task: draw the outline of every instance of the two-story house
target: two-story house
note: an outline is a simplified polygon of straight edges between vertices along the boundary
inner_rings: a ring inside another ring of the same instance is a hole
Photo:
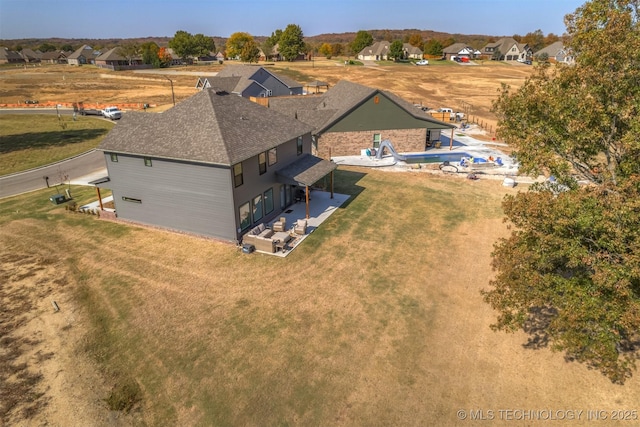
[[[310,186],[334,170],[334,163],[311,156],[311,127],[239,96],[206,89],[161,114],[127,113],[105,138],[98,149],[104,152],[108,176],[93,183],[98,187],[111,189],[118,218],[135,222],[237,242],[243,233],[256,224],[269,221],[276,217],[295,201],[297,186]]]
[[[489,43],[482,49],[482,55],[488,59],[504,61],[528,61],[532,59],[533,53],[531,48],[525,43],[519,43],[514,39],[510,37],[502,38],[495,42]]]

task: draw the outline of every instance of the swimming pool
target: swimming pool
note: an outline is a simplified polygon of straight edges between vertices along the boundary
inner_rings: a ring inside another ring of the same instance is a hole
[[[405,162],[410,164],[421,163],[441,163],[446,161],[453,162],[459,162],[463,156],[469,158],[474,156],[464,152],[457,152],[455,153],[449,153],[419,154],[405,155]]]

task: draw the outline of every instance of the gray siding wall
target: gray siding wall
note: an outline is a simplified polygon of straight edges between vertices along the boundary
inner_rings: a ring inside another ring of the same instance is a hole
[[[246,98],[251,97],[265,97],[267,96],[266,89],[254,82],[252,82],[248,87],[244,89],[241,95],[242,96]]]
[[[277,163],[271,166],[267,165],[267,170],[265,174],[260,175],[259,170],[259,161],[257,156],[253,157],[242,162],[243,172],[243,183],[241,186],[234,188],[234,208],[236,221],[240,222],[239,213],[239,207],[248,202],[252,202],[253,198],[272,188],[274,200],[274,209],[271,213],[267,213],[262,219],[255,222],[256,224],[270,221],[282,212],[280,196],[280,190],[281,184],[277,180],[276,172],[294,162],[300,157],[297,153],[297,138],[282,144],[277,147]],[[311,153],[311,135],[306,133],[303,137],[303,153]]]
[[[261,69],[260,71],[254,74],[253,79],[272,91],[272,96],[279,96],[298,95],[302,94],[302,87],[292,89],[288,87],[282,82],[269,73]]]
[[[231,176],[230,168],[156,159],[152,158],[152,167],[145,166],[143,157],[118,154],[118,162],[112,162],[109,153],[104,153],[111,182],[108,184],[112,191],[118,218],[232,241],[236,239],[236,220],[234,215]],[[139,199],[141,203],[126,201],[122,197]]]

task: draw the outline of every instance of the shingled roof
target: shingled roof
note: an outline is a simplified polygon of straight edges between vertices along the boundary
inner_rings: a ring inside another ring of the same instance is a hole
[[[342,80],[326,92],[320,96],[287,97],[269,98],[269,107],[291,117],[295,118],[314,127],[313,134],[320,134],[325,130],[376,94],[381,93],[415,118],[445,127],[451,128],[455,126],[434,119],[423,111],[416,108],[410,103],[390,92],[383,91],[355,83]]]
[[[103,151],[224,165],[232,165],[247,159],[311,131],[311,127],[299,121],[293,120],[277,111],[268,109],[239,96],[205,89],[167,111],[160,114],[128,112],[105,138],[98,148]]]
[[[227,65],[216,75],[219,77],[240,77],[244,79],[256,81],[261,84],[261,81],[255,77],[260,72],[265,72],[277,79],[289,88],[302,88],[301,84],[292,79],[282,75],[276,74],[261,66],[245,65]]]

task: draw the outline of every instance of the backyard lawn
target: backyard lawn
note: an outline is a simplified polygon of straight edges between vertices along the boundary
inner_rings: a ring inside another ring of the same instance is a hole
[[[513,425],[499,419],[498,410],[529,409],[632,409],[640,399],[640,389],[636,377],[623,387],[611,385],[603,376],[548,350],[525,349],[526,334],[493,333],[489,327],[496,315],[482,300],[479,290],[487,287],[491,276],[490,257],[494,240],[507,234],[500,205],[503,194],[523,189],[502,187],[500,181],[462,179],[417,172],[395,172],[341,167],[336,174],[336,191],[353,197],[286,258],[243,253],[233,245],[166,231],[107,221],[51,205],[45,190],[0,201],[0,255],[3,277],[0,281],[6,316],[17,320],[14,333],[3,326],[4,343],[19,342],[21,354],[5,364],[28,362],[23,379],[42,374],[35,387],[46,394],[31,401],[41,409],[29,418],[34,424],[128,425],[480,425],[461,416],[496,410],[493,425]],[[95,194],[89,187],[71,190],[82,204]],[[21,423],[17,409],[0,418],[6,424]],[[132,408],[128,414],[115,417],[106,406]],[[51,301],[56,301],[61,311],[53,311]]]

